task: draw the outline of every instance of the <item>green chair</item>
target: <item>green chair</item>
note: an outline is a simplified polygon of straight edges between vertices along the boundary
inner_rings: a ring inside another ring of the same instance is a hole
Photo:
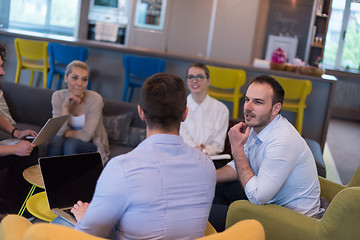
[[[319,220],[299,213],[290,209],[276,205],[271,204],[265,205],[256,205],[244,200],[236,201],[231,204],[227,215],[226,228],[230,227],[237,222],[247,219],[256,219],[262,224],[265,230],[266,239],[270,240],[274,239],[279,240],[305,240],[327,240],[350,239],[360,239],[360,174],[360,166],[352,178],[349,184],[344,186],[333,182],[319,176],[321,187],[321,196],[328,200],[330,204],[321,220]]]

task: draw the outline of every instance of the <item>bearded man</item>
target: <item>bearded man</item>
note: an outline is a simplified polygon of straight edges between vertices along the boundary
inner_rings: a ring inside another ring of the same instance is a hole
[[[215,227],[219,225],[211,219],[222,220],[221,226],[224,227],[228,207],[234,200],[247,199],[252,203],[258,205],[269,204],[280,205],[309,216],[317,216],[321,213],[320,206],[320,188],[315,161],[311,151],[305,141],[290,122],[280,114],[284,98],[284,91],[281,85],[271,76],[263,75],[254,79],[249,86],[245,95],[244,112],[245,122],[241,122],[230,129],[228,133],[234,160],[224,167],[217,170],[217,186],[211,214],[209,220]],[[224,212],[222,218],[220,212]],[[222,230],[220,226],[217,230]]]

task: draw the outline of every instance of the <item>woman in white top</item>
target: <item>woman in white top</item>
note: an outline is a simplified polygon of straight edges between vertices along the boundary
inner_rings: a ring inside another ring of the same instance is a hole
[[[103,117],[102,113],[103,105],[103,100],[100,94],[90,90],[86,90],[88,85],[89,71],[88,67],[85,62],[77,61],[73,61],[68,65],[65,73],[64,80],[67,83],[68,89],[61,90],[54,92],[52,97],[53,117],[66,115],[70,115],[69,119],[59,131],[48,147],[48,156],[65,155],[98,151],[101,155],[104,163],[108,160],[109,152],[109,145],[107,135],[103,123]]]
[[[206,90],[210,82],[209,71],[205,64],[199,63],[194,63],[188,69],[186,78],[188,88],[191,92],[187,99],[188,114],[186,120],[180,124],[180,134],[188,145],[196,147],[202,151],[209,155],[215,155],[221,153],[223,150],[228,126],[229,116],[229,111],[223,103],[209,96]]]

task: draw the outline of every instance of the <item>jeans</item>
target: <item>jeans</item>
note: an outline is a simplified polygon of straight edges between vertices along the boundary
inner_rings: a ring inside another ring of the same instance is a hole
[[[57,136],[55,136],[48,146],[48,150],[47,155],[49,156],[53,156],[68,155],[84,153],[95,152],[97,151],[97,147],[91,142],[85,142],[78,139],[72,138],[68,138]]]
[[[213,204],[211,208],[209,217],[209,221],[216,230],[220,232],[225,230],[225,225],[227,212],[230,204],[237,200],[247,200],[247,197],[241,184],[239,181],[232,181],[234,182],[220,183],[216,184],[215,196],[213,202]]]

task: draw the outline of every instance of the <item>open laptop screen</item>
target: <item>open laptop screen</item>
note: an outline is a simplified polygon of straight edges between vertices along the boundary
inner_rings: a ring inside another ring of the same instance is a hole
[[[61,156],[39,158],[39,162],[45,188],[49,203],[50,209],[59,208],[64,208],[72,206],[79,200],[86,202],[90,202],[92,198],[98,178],[103,168],[101,158],[99,153],[88,153],[86,154],[81,154]]]

